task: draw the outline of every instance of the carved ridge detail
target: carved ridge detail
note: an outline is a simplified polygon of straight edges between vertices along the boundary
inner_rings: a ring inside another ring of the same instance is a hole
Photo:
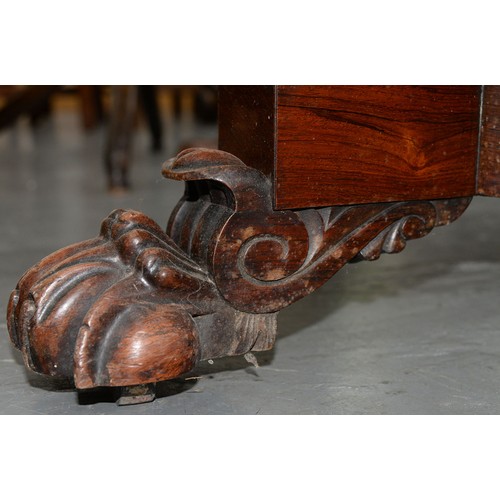
[[[259,172],[241,166],[237,159],[228,153],[195,149],[186,151],[164,165],[163,173],[166,177],[187,181],[186,194],[173,213],[168,226],[169,235],[197,261],[208,267],[221,294],[234,306],[243,311],[260,313],[275,312],[310,293],[324,283],[348,262],[361,259],[374,260],[383,252],[394,253],[403,250],[407,240],[424,236],[434,227],[451,221],[464,211],[471,199],[383,203],[301,210],[273,210],[270,196],[271,188],[270,181]],[[211,220],[210,231],[199,229],[205,226],[209,216]],[[249,197],[249,186],[258,186],[251,192],[254,197]],[[260,202],[254,198],[259,191]]]
[[[186,191],[171,215],[166,232],[144,214],[129,210],[117,210],[104,220],[99,237],[58,250],[24,273],[10,299],[8,309],[8,327],[12,342],[23,354],[26,364],[35,371],[49,375],[74,379],[77,388],[148,384],[177,377],[189,371],[201,360],[271,348],[276,340],[276,312],[320,287],[347,263],[362,259],[374,260],[384,253],[401,252],[407,240],[424,236],[436,226],[451,222],[465,210],[470,199],[384,203],[300,210],[274,210],[272,204],[272,185],[268,178],[230,154],[218,150],[189,149],[164,164],[163,175],[186,182]]]

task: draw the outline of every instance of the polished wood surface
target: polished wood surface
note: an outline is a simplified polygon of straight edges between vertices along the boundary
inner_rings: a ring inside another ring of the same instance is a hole
[[[480,90],[480,86],[278,86],[277,149],[275,169],[276,207],[283,208],[444,198],[473,195],[475,188],[475,167],[477,148]]]
[[[275,161],[275,108],[276,86],[220,86],[219,91],[218,119],[219,127],[219,149],[236,155],[246,164],[260,171],[271,179],[273,174]]]
[[[500,197],[500,86],[486,85],[484,88],[483,105],[481,125],[481,140],[478,177],[478,185],[477,190],[478,194]]]
[[[236,155],[274,179],[274,207],[279,209],[457,197],[474,195],[476,186],[475,169],[479,128],[480,86],[298,86],[254,87],[242,86],[221,88],[220,138],[219,147]]]

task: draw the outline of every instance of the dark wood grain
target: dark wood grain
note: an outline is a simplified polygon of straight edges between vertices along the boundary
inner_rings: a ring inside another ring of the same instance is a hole
[[[500,196],[500,86],[490,85],[486,85],[484,88],[481,132],[480,151],[477,193],[488,196]]]
[[[475,166],[477,150],[480,86],[279,86],[277,94],[277,145],[275,169],[276,208],[293,208],[424,199],[448,198],[473,195],[475,190]]]
[[[219,86],[219,108],[218,112],[219,132],[219,149],[234,154],[246,164],[258,170],[271,177],[274,169],[275,141],[275,86]]]

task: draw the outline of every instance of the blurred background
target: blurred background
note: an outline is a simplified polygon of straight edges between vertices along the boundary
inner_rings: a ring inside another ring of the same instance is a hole
[[[133,164],[134,145],[141,151],[147,144],[151,153],[161,153],[168,156],[174,155],[181,149],[191,146],[216,147],[217,97],[217,86],[50,86],[39,85],[35,86],[0,86],[0,132],[11,129],[14,136],[24,135],[24,141],[40,139],[47,140],[53,132],[54,148],[59,145],[58,136],[69,131],[82,135],[83,140],[90,139],[97,129],[102,135],[100,143],[104,175],[108,190],[119,192],[130,187],[130,169]],[[1,138],[5,141],[8,134],[3,133]]]

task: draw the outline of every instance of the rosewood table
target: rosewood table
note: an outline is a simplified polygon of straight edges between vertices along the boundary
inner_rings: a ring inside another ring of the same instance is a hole
[[[252,351],[269,350],[275,343],[278,311],[316,290],[348,262],[377,259],[381,253],[401,252],[408,240],[425,236],[435,227],[449,224],[462,214],[474,195],[500,196],[500,86],[297,86],[221,87],[219,95],[219,150],[189,149],[164,164],[162,173],[167,178],[186,182],[185,194],[171,215],[166,231],[142,213],[117,209],[103,221],[99,237],[64,248],[42,260],[24,274],[10,298],[7,316],[11,340],[22,353],[27,366],[38,373],[72,379],[76,388],[121,387],[123,404],[151,401],[155,382],[176,378],[192,370],[200,361],[230,355],[246,355],[252,361]]]

